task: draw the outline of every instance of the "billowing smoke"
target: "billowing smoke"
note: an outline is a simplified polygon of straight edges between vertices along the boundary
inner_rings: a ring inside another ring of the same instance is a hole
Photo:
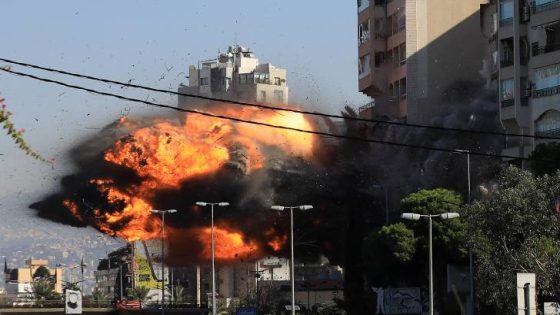
[[[296,254],[299,259],[316,259],[319,254],[326,255],[333,264],[345,266],[345,288],[348,305],[363,303],[363,273],[366,263],[362,259],[362,241],[368,233],[385,222],[384,198],[371,187],[380,183],[387,187],[398,186],[398,198],[421,188],[444,187],[466,192],[466,159],[460,155],[345,140],[317,137],[189,115],[185,117],[129,118],[114,123],[73,149],[70,154],[79,169],[77,173],[64,177],[61,192],[32,205],[41,217],[67,224],[82,226],[90,225],[107,234],[130,239],[158,238],[160,231],[160,219],[149,214],[149,209],[177,209],[178,213],[166,217],[167,240],[169,248],[167,262],[176,266],[208,259],[210,215],[209,209],[193,206],[198,201],[216,202],[227,201],[230,207],[215,208],[218,259],[225,261],[252,260],[267,254],[287,256],[289,215],[268,210],[272,204],[292,205],[313,204],[314,210],[295,213],[295,232]],[[216,104],[207,109],[232,116],[307,129],[322,129],[354,136],[436,147],[498,153],[503,141],[500,137],[361,123],[347,119],[342,127],[331,121],[314,121],[295,114],[242,109],[231,105]],[[452,93],[441,107],[447,109],[433,119],[432,125],[470,129],[498,130],[497,102],[482,91],[471,89]],[[498,168],[500,160],[472,156],[473,186]],[[357,115],[348,107],[343,114],[347,116]],[[464,186],[458,178],[465,178]]]

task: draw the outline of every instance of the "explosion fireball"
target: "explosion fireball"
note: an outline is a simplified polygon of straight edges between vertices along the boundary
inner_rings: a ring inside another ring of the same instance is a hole
[[[122,119],[114,126],[121,136],[102,152],[103,171],[89,174],[87,180],[80,183],[85,193],[75,193],[64,196],[61,204],[78,223],[91,225],[104,233],[131,241],[152,239],[161,237],[161,223],[159,218],[151,215],[150,210],[156,207],[155,203],[174,204],[168,200],[176,200],[178,195],[185,193],[194,197],[201,191],[187,188],[226,172],[230,173],[228,180],[239,180],[274,166],[283,156],[309,158],[313,152],[313,136],[292,131],[238,123],[223,119],[194,115],[189,115],[180,122],[169,120],[155,119],[146,124],[130,119]],[[215,225],[216,258],[222,260],[233,260],[243,256],[257,258],[267,253],[281,251],[288,237],[270,232],[247,235],[244,231],[250,228],[223,217],[222,224]],[[210,258],[210,231],[209,222],[202,222],[201,210],[192,205],[178,205],[179,215],[170,222],[170,232],[166,231],[165,239],[174,234],[189,243],[197,243],[198,257]],[[312,125],[302,114],[230,108],[223,105],[213,107],[213,112],[233,117],[302,129],[313,130]]]

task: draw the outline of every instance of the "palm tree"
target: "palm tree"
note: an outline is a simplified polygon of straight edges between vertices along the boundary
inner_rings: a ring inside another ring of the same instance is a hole
[[[174,303],[176,303],[180,304],[184,302],[185,301],[184,292],[185,294],[184,289],[182,286],[178,285],[174,287],[173,295],[173,299]]]
[[[138,300],[141,302],[146,299],[150,289],[146,287],[137,287],[129,291],[129,294],[134,298],[132,299]]]
[[[106,300],[107,298],[107,297],[104,292],[99,289],[100,288],[95,288],[92,293],[93,300],[97,303],[98,307],[100,303],[100,302]]]

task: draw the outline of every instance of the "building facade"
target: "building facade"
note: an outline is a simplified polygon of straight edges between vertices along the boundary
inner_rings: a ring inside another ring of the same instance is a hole
[[[287,71],[269,64],[260,64],[255,54],[248,49],[237,45],[229,46],[227,53],[220,53],[217,58],[199,62],[197,66],[191,65],[189,69],[189,85],[180,85],[178,92],[191,95],[197,95],[216,98],[276,104],[283,104],[288,102]],[[198,99],[181,95],[178,100],[179,106],[187,106]]]
[[[52,268],[48,266],[48,260],[44,259],[38,259],[30,258],[25,261],[26,266],[18,268],[8,268],[7,264],[5,261],[4,272],[5,285],[6,293],[9,295],[21,297],[29,295],[33,293],[33,283],[36,271],[41,267],[43,267],[47,269],[54,284],[54,293],[63,293],[63,270],[59,267]]]
[[[433,115],[441,111],[441,101],[455,84],[469,82],[476,84],[481,82],[480,72],[483,58],[482,48],[484,45],[481,33],[473,31],[478,29],[480,24],[480,6],[488,1],[480,0],[358,0],[358,63],[359,91],[375,99],[365,112],[369,116],[382,116],[418,123],[429,123]]]
[[[492,45],[494,62],[497,72],[500,106],[500,119],[507,133],[525,135],[560,136],[560,0],[496,0],[488,10],[493,22],[488,24],[496,42]],[[507,139],[503,154],[526,157],[542,140],[512,136]],[[489,32],[487,27],[484,32]]]

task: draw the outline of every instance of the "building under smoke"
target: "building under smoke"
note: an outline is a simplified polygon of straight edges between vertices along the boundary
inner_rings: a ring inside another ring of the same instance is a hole
[[[265,103],[278,103],[282,104],[288,102],[288,88],[286,83],[287,73],[286,69],[276,67],[269,63],[261,64],[254,53],[248,49],[238,45],[229,47],[227,52],[219,54],[216,58],[199,62],[197,66],[191,65],[189,69],[189,80],[188,85],[180,85],[178,93],[244,101],[255,101]],[[179,96],[179,106],[189,106],[195,103],[200,103],[200,99],[191,98],[184,96]]]

